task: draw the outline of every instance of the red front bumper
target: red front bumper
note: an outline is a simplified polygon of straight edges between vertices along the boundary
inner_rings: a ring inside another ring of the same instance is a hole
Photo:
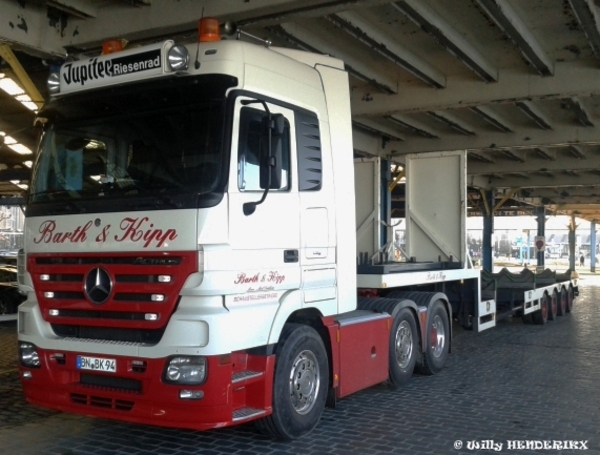
[[[252,357],[241,355],[207,357],[207,381],[199,386],[176,385],[165,383],[162,379],[167,358],[155,359],[138,359],[108,355],[89,355],[95,357],[117,359],[117,373],[94,372],[78,370],[76,366],[77,355],[90,354],[55,351],[45,351],[38,348],[41,364],[40,369],[20,367],[23,389],[28,402],[37,405],[69,412],[144,424],[200,430],[204,430],[241,423],[252,419],[235,419],[235,411],[249,408],[264,411],[261,416],[270,415],[274,356]],[[248,367],[249,362],[255,370],[263,369],[257,380],[232,382],[232,373]],[[203,391],[203,398],[196,400],[182,399],[178,396],[181,390]],[[145,360],[145,368],[134,365],[132,360]],[[25,371],[32,373],[29,379],[22,376]],[[64,354],[64,364],[62,359],[55,354]]]

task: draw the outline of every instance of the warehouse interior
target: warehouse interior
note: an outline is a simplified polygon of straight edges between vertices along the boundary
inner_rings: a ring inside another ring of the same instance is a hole
[[[132,46],[168,39],[193,43],[197,34],[197,19],[212,15],[222,22],[235,21],[238,31],[225,39],[237,39],[328,54],[343,60],[350,75],[355,155],[380,157],[393,164],[388,180],[392,206],[401,217],[403,208],[402,166],[405,154],[467,149],[470,215],[532,215],[543,206],[546,215],[565,214],[596,221],[600,204],[599,135],[600,117],[598,74],[600,54],[600,2],[589,0],[567,0],[560,2],[492,0],[427,1],[339,0],[249,0],[232,2],[179,0],[0,0],[0,136],[0,193],[4,205],[22,204],[28,185],[41,128],[34,125],[35,113],[49,96],[45,83],[50,69],[62,63],[100,54],[103,40],[118,38]]]

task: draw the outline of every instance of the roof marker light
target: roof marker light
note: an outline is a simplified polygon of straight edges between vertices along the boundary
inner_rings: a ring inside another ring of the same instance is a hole
[[[211,42],[220,41],[220,34],[219,23],[216,18],[209,17],[201,18],[198,24],[199,42]]]

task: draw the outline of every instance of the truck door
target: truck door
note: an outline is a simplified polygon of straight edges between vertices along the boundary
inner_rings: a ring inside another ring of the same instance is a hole
[[[260,101],[244,105],[241,100],[251,101],[256,99],[242,96],[236,99],[234,110],[232,138],[232,159],[229,183],[229,236],[232,253],[232,265],[239,273],[240,279],[235,280],[238,293],[263,293],[251,295],[252,299],[262,299],[265,305],[274,304],[284,290],[300,288],[300,226],[298,184],[292,173],[296,159],[295,144],[292,139],[294,132],[294,111],[271,103],[265,103],[272,114],[283,114],[285,118],[282,151],[282,178],[280,187],[270,189],[263,203],[257,205],[253,213],[244,215],[244,203],[260,201],[264,191],[260,186],[260,175],[261,143],[264,139],[262,120],[266,111]]]

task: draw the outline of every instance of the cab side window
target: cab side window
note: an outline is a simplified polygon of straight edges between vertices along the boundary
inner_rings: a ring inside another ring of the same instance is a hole
[[[266,152],[268,145],[264,143],[265,139],[262,133],[263,127],[262,119],[264,115],[264,111],[247,107],[243,107],[240,112],[240,125],[238,151],[238,186],[241,191],[263,191],[264,189],[260,187],[260,162]],[[285,122],[282,150],[282,177],[281,188],[270,191],[285,191],[290,189],[290,128],[287,118]]]

